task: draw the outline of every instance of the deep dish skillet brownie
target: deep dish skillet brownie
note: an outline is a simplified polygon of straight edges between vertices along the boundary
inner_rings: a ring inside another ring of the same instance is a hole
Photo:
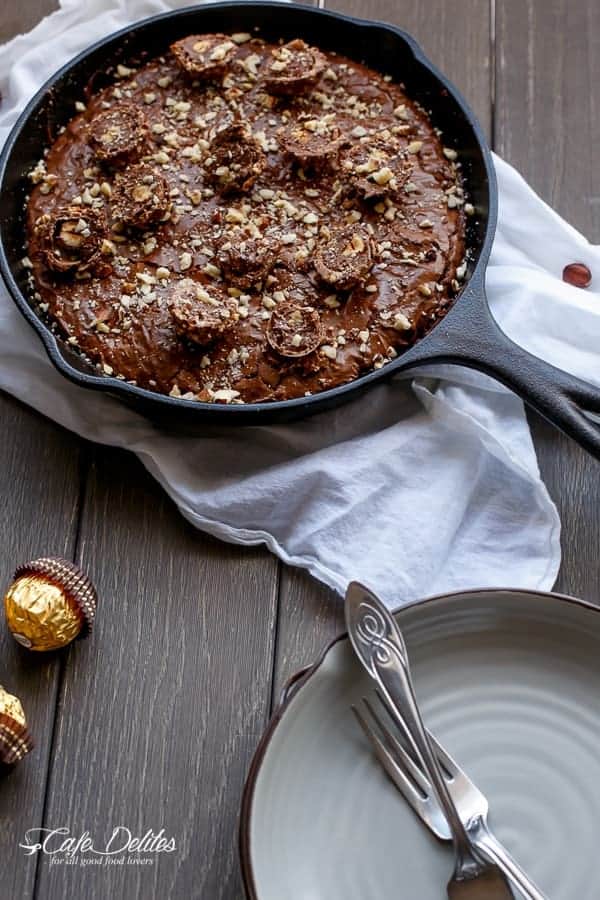
[[[57,331],[105,374],[175,397],[225,403],[245,403],[301,397],[347,382],[390,361],[421,337],[449,309],[464,274],[465,216],[473,212],[461,188],[460,165],[426,115],[391,79],[348,59],[310,47],[300,40],[274,45],[246,34],[191,35],[173,44],[168,53],[135,69],[118,65],[111,85],[76,104],[76,114],[30,174],[34,186],[28,201],[28,257],[35,302]]]

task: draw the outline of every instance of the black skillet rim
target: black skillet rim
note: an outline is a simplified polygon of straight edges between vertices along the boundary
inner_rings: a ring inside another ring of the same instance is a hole
[[[410,367],[412,351],[437,330],[439,323],[407,351],[381,369],[371,371],[350,382],[309,396],[280,401],[245,404],[218,404],[175,398],[130,384],[109,376],[88,374],[71,366],[60,349],[60,340],[35,312],[15,280],[5,250],[2,229],[0,224],[0,273],[17,307],[41,339],[49,359],[60,373],[72,382],[86,388],[105,392],[133,405],[140,403],[154,411],[196,413],[198,417],[229,424],[257,423],[262,418],[273,420],[279,416],[293,419],[318,412],[361,393],[375,382],[389,380],[396,372]],[[0,195],[14,146],[40,101],[56,83],[98,49],[143,27],[209,9],[229,8],[294,9],[308,16],[318,16],[333,22],[342,20],[364,30],[384,30],[398,37],[409,46],[416,60],[428,70],[459,106],[470,125],[480,149],[488,182],[488,207],[485,233],[476,264],[445,318],[449,319],[468,286],[482,281],[496,227],[497,211],[497,188],[491,153],[479,122],[460,92],[432,63],[412,36],[396,26],[376,20],[369,20],[295,3],[282,4],[277,0],[263,0],[253,3],[241,3],[236,0],[220,0],[144,18],[95,42],[58,69],[40,88],[29,101],[12,128],[0,153]]]

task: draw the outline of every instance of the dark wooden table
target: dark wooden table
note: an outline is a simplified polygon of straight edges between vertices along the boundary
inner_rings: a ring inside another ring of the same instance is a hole
[[[283,566],[265,550],[237,549],[193,531],[132,455],[83,442],[6,396],[0,396],[1,436],[0,481],[3,511],[0,521],[1,581],[7,582],[16,563],[43,553],[77,559],[97,582],[102,603],[94,638],[55,655],[31,656],[0,627],[0,682],[21,695],[36,737],[36,751],[0,783],[0,896],[42,900],[231,900],[242,896],[237,857],[236,831],[240,794],[249,761],[284,679],[313,656],[343,626],[339,600],[305,574]],[[600,175],[594,161],[600,137],[600,6],[593,0],[328,0],[327,7],[396,23],[413,33],[436,63],[459,85],[479,116],[495,149],[517,167],[545,198],[593,240],[600,241]],[[564,561],[557,588],[596,602],[599,592],[600,494],[597,465],[575,446],[532,415],[531,419],[542,472],[562,516]],[[145,867],[128,866],[91,870],[50,864],[49,858],[26,857],[18,847],[27,828],[67,826],[75,836],[87,830],[100,840],[119,824],[137,833],[164,828],[177,842],[177,851]],[[0,41],[28,29],[55,6],[54,0],[8,0],[0,11]]]

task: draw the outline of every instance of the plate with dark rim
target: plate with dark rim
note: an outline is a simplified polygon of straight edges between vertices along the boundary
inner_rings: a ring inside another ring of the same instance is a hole
[[[404,607],[396,614],[407,640],[418,697],[428,725],[489,799],[491,828],[551,900],[594,900],[599,896],[600,860],[595,844],[600,808],[600,609],[573,597],[531,591],[490,589],[433,597]],[[246,784],[241,812],[240,849],[246,896],[254,900],[442,900],[452,865],[452,850],[429,833],[382,772],[350,712],[350,705],[373,688],[356,659],[345,635],[332,643],[313,666],[292,678],[256,752]]]

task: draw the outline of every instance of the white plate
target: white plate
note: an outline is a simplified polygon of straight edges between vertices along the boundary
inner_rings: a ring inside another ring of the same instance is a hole
[[[490,800],[490,826],[551,900],[599,900],[600,888],[600,610],[573,599],[551,594],[508,591],[477,591],[430,599],[402,609],[397,616],[406,637],[418,696],[426,723]],[[345,638],[332,645],[275,716],[257,752],[247,783],[242,810],[241,851],[246,891],[251,900],[442,900],[453,863],[450,846],[439,843],[417,818],[378,766],[348,707],[373,689]]]

